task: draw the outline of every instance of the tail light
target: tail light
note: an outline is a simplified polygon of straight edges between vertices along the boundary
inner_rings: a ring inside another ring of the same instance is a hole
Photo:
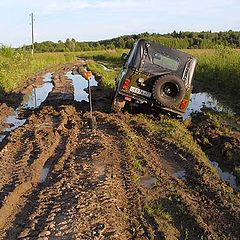
[[[188,101],[187,99],[183,99],[183,100],[180,105],[180,109],[182,110],[186,108]]]
[[[129,88],[130,82],[132,82],[128,79],[126,79],[123,84],[122,89],[124,90],[128,90]]]

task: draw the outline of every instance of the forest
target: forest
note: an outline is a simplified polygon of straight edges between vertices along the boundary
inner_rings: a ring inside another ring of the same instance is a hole
[[[107,40],[84,42],[80,42],[74,39],[69,39],[69,38],[64,41],[60,40],[58,42],[46,41],[39,43],[35,42],[35,52],[73,52],[84,51],[99,50],[121,48],[121,49],[130,48],[135,41],[141,38],[153,41],[158,42],[169,47],[179,49],[211,49],[215,48],[220,45],[229,47],[234,48],[240,48],[240,31],[234,31],[230,30],[223,32],[213,32],[209,31],[195,32],[178,32],[174,31],[171,33],[166,34],[152,33],[151,34],[146,32],[141,34],[127,35]],[[24,46],[23,48],[28,50],[32,47],[30,46]]]

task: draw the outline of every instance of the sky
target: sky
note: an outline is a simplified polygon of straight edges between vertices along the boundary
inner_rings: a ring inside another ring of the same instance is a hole
[[[174,31],[217,31],[240,30],[240,0],[201,0],[197,1],[191,0],[0,0],[0,44],[9,45],[13,47],[17,47],[31,43],[31,35],[30,14],[34,12],[34,33],[36,42],[65,40],[72,37],[78,41],[93,41],[107,39],[129,34],[136,34],[144,32],[154,33],[166,33]]]

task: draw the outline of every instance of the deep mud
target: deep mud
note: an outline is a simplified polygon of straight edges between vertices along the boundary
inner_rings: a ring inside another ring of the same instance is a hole
[[[151,134],[144,122],[138,124],[137,117],[146,118],[142,115],[134,116],[127,114],[109,114],[110,98],[104,98],[104,87],[93,87],[94,108],[98,126],[96,131],[91,131],[88,126],[87,102],[74,102],[74,89],[70,79],[66,78],[66,74],[73,66],[68,66],[53,73],[53,80],[54,88],[39,108],[32,110],[27,110],[25,114],[26,120],[25,124],[11,132],[1,145],[0,158],[0,239],[138,239],[239,239],[240,233],[240,206],[238,193],[219,178],[218,174],[206,163],[201,158],[187,153],[173,144],[166,144],[160,133]],[[200,151],[199,156],[205,154]]]
[[[240,129],[240,119],[238,116],[221,112],[221,113],[211,109],[207,108],[200,112],[193,114],[191,124],[189,125],[189,129],[196,140],[209,157],[209,159],[220,166],[221,170],[226,173],[231,173],[225,177],[229,177],[233,185],[240,191]]]

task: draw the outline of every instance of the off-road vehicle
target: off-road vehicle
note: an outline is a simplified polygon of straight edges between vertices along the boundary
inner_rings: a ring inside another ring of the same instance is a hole
[[[193,56],[171,48],[147,40],[139,39],[133,46],[129,54],[123,54],[122,58],[124,62],[121,72],[116,80],[116,87],[111,109],[116,112],[121,111],[127,101],[135,105],[141,104],[145,103],[151,107],[178,116],[182,116],[185,112],[190,99],[193,76],[197,61]]]

